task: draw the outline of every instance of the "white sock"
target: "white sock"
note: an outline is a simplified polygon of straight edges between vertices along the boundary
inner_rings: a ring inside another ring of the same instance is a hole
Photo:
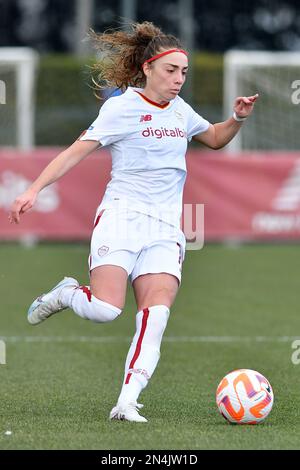
[[[81,286],[74,289],[67,288],[62,290],[61,295],[61,301],[67,306],[73,309],[76,314],[85,319],[100,323],[109,322],[115,319],[121,314],[122,310],[93,296],[91,293],[89,286]]]
[[[140,393],[147,385],[158,363],[160,356],[160,347],[164,331],[166,327],[170,311],[167,306],[161,305],[151,307],[147,308],[137,313],[136,318],[136,331],[127,356],[125,367],[125,374],[122,389],[117,403],[127,403],[136,402]]]

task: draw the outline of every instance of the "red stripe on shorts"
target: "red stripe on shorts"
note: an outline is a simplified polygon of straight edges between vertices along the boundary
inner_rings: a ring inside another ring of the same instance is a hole
[[[129,366],[129,369],[133,369],[135,363],[139,356],[143,339],[147,325],[147,323],[149,315],[149,310],[150,309],[147,308],[143,309],[143,313],[142,324],[140,334],[137,343],[136,347],[135,352]],[[128,384],[130,380],[132,373],[128,373],[124,384]]]
[[[98,215],[96,219],[94,225],[94,229],[98,224],[99,222],[101,217],[103,214],[105,210],[104,208]]]
[[[104,208],[103,210],[101,210],[96,219],[94,225],[93,229],[95,229],[99,222],[105,210]],[[90,253],[89,258],[89,266],[91,272],[91,270],[92,258]]]
[[[179,254],[178,263],[181,264],[181,246],[177,241],[177,245],[179,248]]]

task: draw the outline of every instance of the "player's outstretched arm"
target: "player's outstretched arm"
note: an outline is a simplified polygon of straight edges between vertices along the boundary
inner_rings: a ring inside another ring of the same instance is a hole
[[[100,146],[99,142],[89,140],[83,141],[77,140],[69,147],[58,155],[55,159],[51,161],[38,177],[25,192],[18,196],[13,203],[8,217],[11,223],[20,223],[20,216],[29,210],[35,203],[38,193],[45,187],[56,181],[70,170],[94,150]]]
[[[258,94],[248,97],[236,97],[233,108],[234,116],[223,122],[210,125],[207,131],[193,137],[193,139],[213,149],[220,149],[229,143],[237,133],[246,118],[250,115],[253,110],[255,102],[259,96]]]

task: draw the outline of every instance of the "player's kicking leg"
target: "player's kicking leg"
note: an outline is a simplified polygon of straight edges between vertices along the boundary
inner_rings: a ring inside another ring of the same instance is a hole
[[[62,310],[68,308],[68,305],[64,304],[61,298],[61,294],[63,289],[69,289],[74,290],[80,285],[76,279],[70,277],[66,277],[61,281],[49,292],[38,297],[31,305],[28,310],[27,318],[30,324],[35,325],[40,323],[48,318],[52,315]]]
[[[127,273],[124,269],[117,266],[101,266],[92,270],[91,275],[91,286],[80,286],[77,280],[70,277],[66,277],[60,282],[49,292],[38,297],[31,305],[28,311],[28,320],[30,324],[37,325],[51,316],[56,313],[67,308],[71,308],[74,312],[82,318],[99,323],[103,323],[113,321],[121,314],[125,299],[127,284]]]

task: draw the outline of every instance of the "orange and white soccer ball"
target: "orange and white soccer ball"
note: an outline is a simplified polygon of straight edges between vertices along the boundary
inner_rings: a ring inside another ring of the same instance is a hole
[[[268,415],[272,408],[274,400],[273,390],[269,382],[263,375],[256,371],[248,369],[239,369],[231,372],[223,378],[217,388],[216,395],[216,402],[219,410],[225,419],[232,423],[239,424],[256,424],[264,420]]]

